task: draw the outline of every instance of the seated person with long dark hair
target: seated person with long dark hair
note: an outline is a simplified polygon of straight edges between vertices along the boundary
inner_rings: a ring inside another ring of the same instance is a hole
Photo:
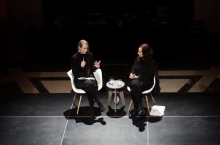
[[[151,88],[153,84],[153,81],[155,69],[155,62],[153,58],[153,51],[151,47],[147,44],[143,44],[139,46],[138,51],[138,57],[136,57],[135,61],[131,70],[129,78],[130,78],[130,81],[128,85],[130,87],[131,91],[131,96],[134,106],[134,110],[130,112],[130,117],[134,117],[138,115],[144,115],[145,113],[145,111],[142,105],[142,92],[146,90]]]
[[[76,86],[76,88],[81,89],[85,91],[90,105],[90,114],[91,118],[95,118],[94,105],[93,100],[95,99],[101,111],[105,111],[105,107],[103,105],[99,100],[97,96],[97,84],[96,80],[80,80],[77,78],[84,77],[92,77],[94,78],[93,72],[98,68],[100,67],[100,60],[99,62],[95,61],[94,63],[94,58],[92,53],[90,52],[89,51],[89,43],[85,40],[80,40],[77,47],[78,52],[73,55],[71,59],[71,64],[72,72],[74,76],[74,82]]]

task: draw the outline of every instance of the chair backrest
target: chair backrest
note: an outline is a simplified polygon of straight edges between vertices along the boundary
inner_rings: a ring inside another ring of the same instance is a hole
[[[156,77],[154,75],[153,83],[152,87],[150,89],[146,90],[143,92],[141,93],[143,94],[150,93],[153,89],[155,87],[156,81]]]
[[[154,75],[153,83],[152,87],[149,89],[142,92],[142,94],[150,93],[153,89],[155,87],[156,81],[156,77]],[[130,91],[130,88],[131,87],[127,86],[127,90]]]
[[[72,88],[75,93],[84,94],[86,94],[84,93],[86,92],[81,89],[77,89],[74,83],[74,75],[72,73],[72,69],[67,72],[67,73],[71,80],[71,84]]]
[[[95,69],[97,70],[93,72],[94,76],[96,79],[98,87],[98,91],[99,90],[103,87],[103,83],[102,72],[100,68],[97,68],[99,69]]]
[[[101,69],[97,68],[99,69],[95,69],[97,70],[93,73],[95,78],[96,78],[98,87],[98,90],[100,90],[103,86],[102,72]],[[71,80],[71,85],[74,92],[79,93],[84,93],[86,92],[81,89],[77,89],[74,83],[74,75],[72,74],[72,70],[69,70],[67,73]]]

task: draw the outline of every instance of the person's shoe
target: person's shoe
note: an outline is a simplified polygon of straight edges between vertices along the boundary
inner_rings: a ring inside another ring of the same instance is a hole
[[[139,104],[138,109],[138,115],[144,115],[145,113],[145,111],[143,107],[142,108],[142,104]]]
[[[106,110],[102,103],[101,102],[97,102],[98,105],[102,113],[103,112]]]
[[[90,116],[92,119],[96,119],[94,110],[92,108],[90,111]]]
[[[139,109],[135,108],[131,111],[130,112],[129,117],[136,117],[138,114],[138,110]]]

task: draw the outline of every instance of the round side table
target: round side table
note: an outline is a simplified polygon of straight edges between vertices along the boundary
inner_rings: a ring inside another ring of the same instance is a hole
[[[122,80],[120,85],[119,86],[119,82],[118,80],[114,80],[112,83],[108,82],[107,81],[106,85],[109,89],[108,94],[108,106],[110,106],[110,105],[112,94],[113,93],[115,94],[115,98],[117,98],[117,94],[118,92],[121,99],[123,106],[125,106],[124,92],[123,92],[121,88],[122,88],[126,85],[125,84]],[[116,113],[116,106],[117,102],[116,104],[117,100],[116,102],[115,100],[114,107]]]

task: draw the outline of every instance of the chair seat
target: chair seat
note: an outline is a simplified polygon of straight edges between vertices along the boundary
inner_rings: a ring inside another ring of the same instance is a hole
[[[151,92],[153,90],[151,89],[148,90],[144,91],[143,90],[142,94],[146,94]],[[130,93],[131,89],[130,91],[130,87],[127,86],[127,89]]]
[[[149,89],[142,92],[142,94],[146,94],[151,92],[155,86],[156,80],[154,75],[153,84],[153,86]],[[131,91],[129,86],[127,86],[127,90],[130,92]]]
[[[143,90],[142,94],[146,94],[151,92],[153,90],[151,89],[148,90],[144,91]]]
[[[73,91],[76,93],[81,94],[85,94],[86,92],[85,91],[81,89],[76,89],[76,87]]]

